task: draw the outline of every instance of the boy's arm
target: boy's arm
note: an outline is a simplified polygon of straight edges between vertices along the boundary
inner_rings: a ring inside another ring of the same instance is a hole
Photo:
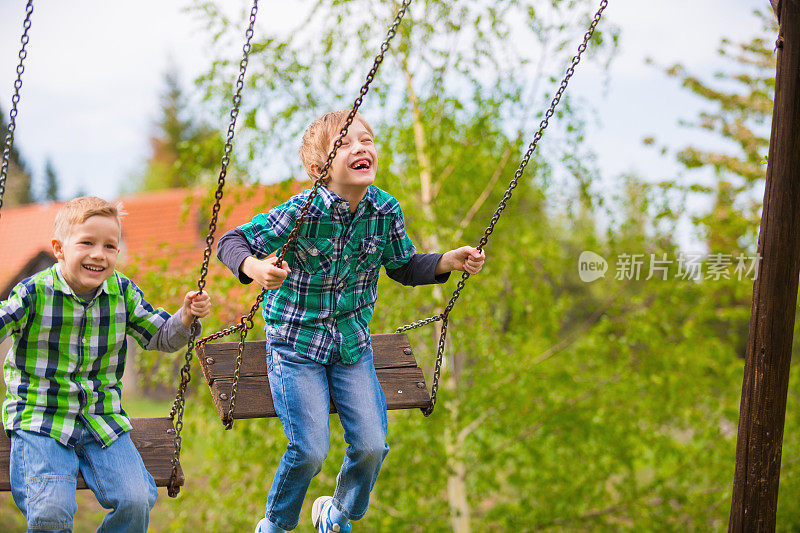
[[[191,332],[191,326],[195,317],[201,318],[206,316],[210,313],[211,305],[211,300],[207,292],[191,291],[185,295],[184,305],[163,324],[150,339],[144,349],[155,350],[166,352],[174,352],[187,345]],[[202,330],[202,324],[198,321],[197,335],[199,336]]]
[[[485,254],[482,250],[469,246],[464,246],[444,253],[436,265],[435,270],[437,275],[455,270],[464,271],[471,275],[475,275],[480,272],[485,261]]]
[[[413,286],[446,282],[449,278],[449,272],[445,272],[440,274],[436,274],[436,267],[443,255],[442,253],[415,253],[406,264],[400,267],[392,269],[386,268],[387,275],[392,279],[406,286]]]
[[[233,228],[224,234],[220,239],[217,248],[217,256],[220,261],[231,270],[241,283],[248,284],[252,282],[252,278],[243,273],[240,268],[245,259],[253,255],[253,251],[242,229],[238,228]]]
[[[245,259],[252,256],[259,260],[265,259],[284,244],[290,231],[294,226],[296,211],[294,204],[291,200],[272,209],[267,213],[255,216],[252,221],[226,232],[220,240],[217,249],[217,256],[233,273],[241,283],[249,284],[254,279],[241,270]]]
[[[152,339],[170,318],[170,314],[161,308],[154,309],[144,298],[142,291],[130,280],[118,273],[123,289],[127,314],[125,327],[127,334],[133,337],[142,348],[148,347]]]
[[[182,309],[178,309],[178,311],[167,319],[151,338],[144,348],[148,350],[155,350],[165,352],[174,352],[187,345],[191,330],[182,323]],[[199,329],[202,330],[202,324]],[[198,330],[198,337],[200,332]]]
[[[28,292],[27,287],[23,284],[18,284],[12,291],[7,301],[0,302],[0,341],[4,340],[8,336],[13,333],[20,330],[27,320],[29,315],[29,310],[32,306],[35,293]]]

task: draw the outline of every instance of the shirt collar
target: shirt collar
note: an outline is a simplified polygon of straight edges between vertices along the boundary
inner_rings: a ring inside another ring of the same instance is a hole
[[[340,209],[349,209],[349,205],[347,201],[323,185],[318,190],[318,194],[323,204],[328,211],[333,211],[334,204],[340,205]],[[380,211],[381,205],[377,196],[377,188],[371,184],[367,189],[365,196],[361,203],[365,203],[372,206],[376,211]]]
[[[68,295],[72,295],[77,297],[72,289],[68,284],[63,276],[60,263],[56,263],[52,268],[54,284],[54,289]],[[121,294],[121,289],[117,279],[116,272],[111,277],[104,281],[96,294],[103,292],[107,294]]]

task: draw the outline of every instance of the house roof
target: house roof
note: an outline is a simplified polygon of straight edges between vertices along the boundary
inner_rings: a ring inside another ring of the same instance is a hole
[[[52,254],[52,248],[51,243],[53,231],[53,223],[56,213],[63,203],[48,203],[46,204],[32,204],[16,207],[5,208],[0,214],[0,290],[11,284],[24,269],[27,264],[42,251]]]
[[[214,194],[203,188],[175,189],[119,197],[125,212],[119,265],[122,270],[132,262],[144,257],[164,258],[164,264],[160,267],[182,272],[194,268],[199,274]],[[41,252],[52,254],[51,243],[54,217],[64,202],[57,203],[35,204],[4,209],[0,215],[0,290],[19,280],[24,267]],[[267,186],[229,187],[223,199],[215,241],[226,231],[251,219],[255,213],[265,211],[302,189],[304,184],[292,181]],[[157,262],[147,261],[148,269],[159,268]]]

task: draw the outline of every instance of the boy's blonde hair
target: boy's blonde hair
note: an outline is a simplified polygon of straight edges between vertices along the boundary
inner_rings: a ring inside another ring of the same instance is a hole
[[[82,223],[92,216],[103,216],[115,218],[121,229],[121,217],[124,213],[121,208],[121,204],[112,204],[107,201],[97,197],[78,197],[66,202],[60,209],[55,217],[54,228],[54,238],[63,242],[67,240],[74,226]]]
[[[303,136],[301,146],[299,151],[304,168],[310,178],[314,181],[318,178],[330,151],[332,142],[337,138],[351,110],[345,109],[327,113],[313,121],[307,128]],[[371,135],[374,135],[371,127],[360,113],[356,113],[354,120],[360,121]]]

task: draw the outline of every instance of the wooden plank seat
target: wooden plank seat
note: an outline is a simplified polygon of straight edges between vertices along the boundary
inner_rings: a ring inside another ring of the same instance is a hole
[[[385,395],[388,409],[424,408],[430,404],[430,398],[422,371],[417,364],[406,333],[372,335],[372,343],[376,373]],[[269,387],[266,364],[266,341],[245,341],[236,405],[233,419],[272,417],[276,415]],[[208,343],[197,347],[197,354],[206,380],[211,390],[213,401],[222,420],[226,417],[229,409],[238,346],[238,342]],[[331,413],[336,411],[331,401]]]
[[[157,486],[166,487],[169,483],[172,471],[171,461],[173,456],[175,433],[172,422],[169,417],[163,418],[145,418],[131,419],[133,429],[131,433],[131,439],[141,455],[146,467],[155,480]],[[0,490],[9,492],[10,488],[9,470],[10,440],[3,431],[0,435],[0,464],[5,466],[0,469]],[[178,482],[182,487],[184,483],[184,476],[179,463],[178,470]],[[84,480],[79,474],[77,484],[78,489],[87,488]]]

